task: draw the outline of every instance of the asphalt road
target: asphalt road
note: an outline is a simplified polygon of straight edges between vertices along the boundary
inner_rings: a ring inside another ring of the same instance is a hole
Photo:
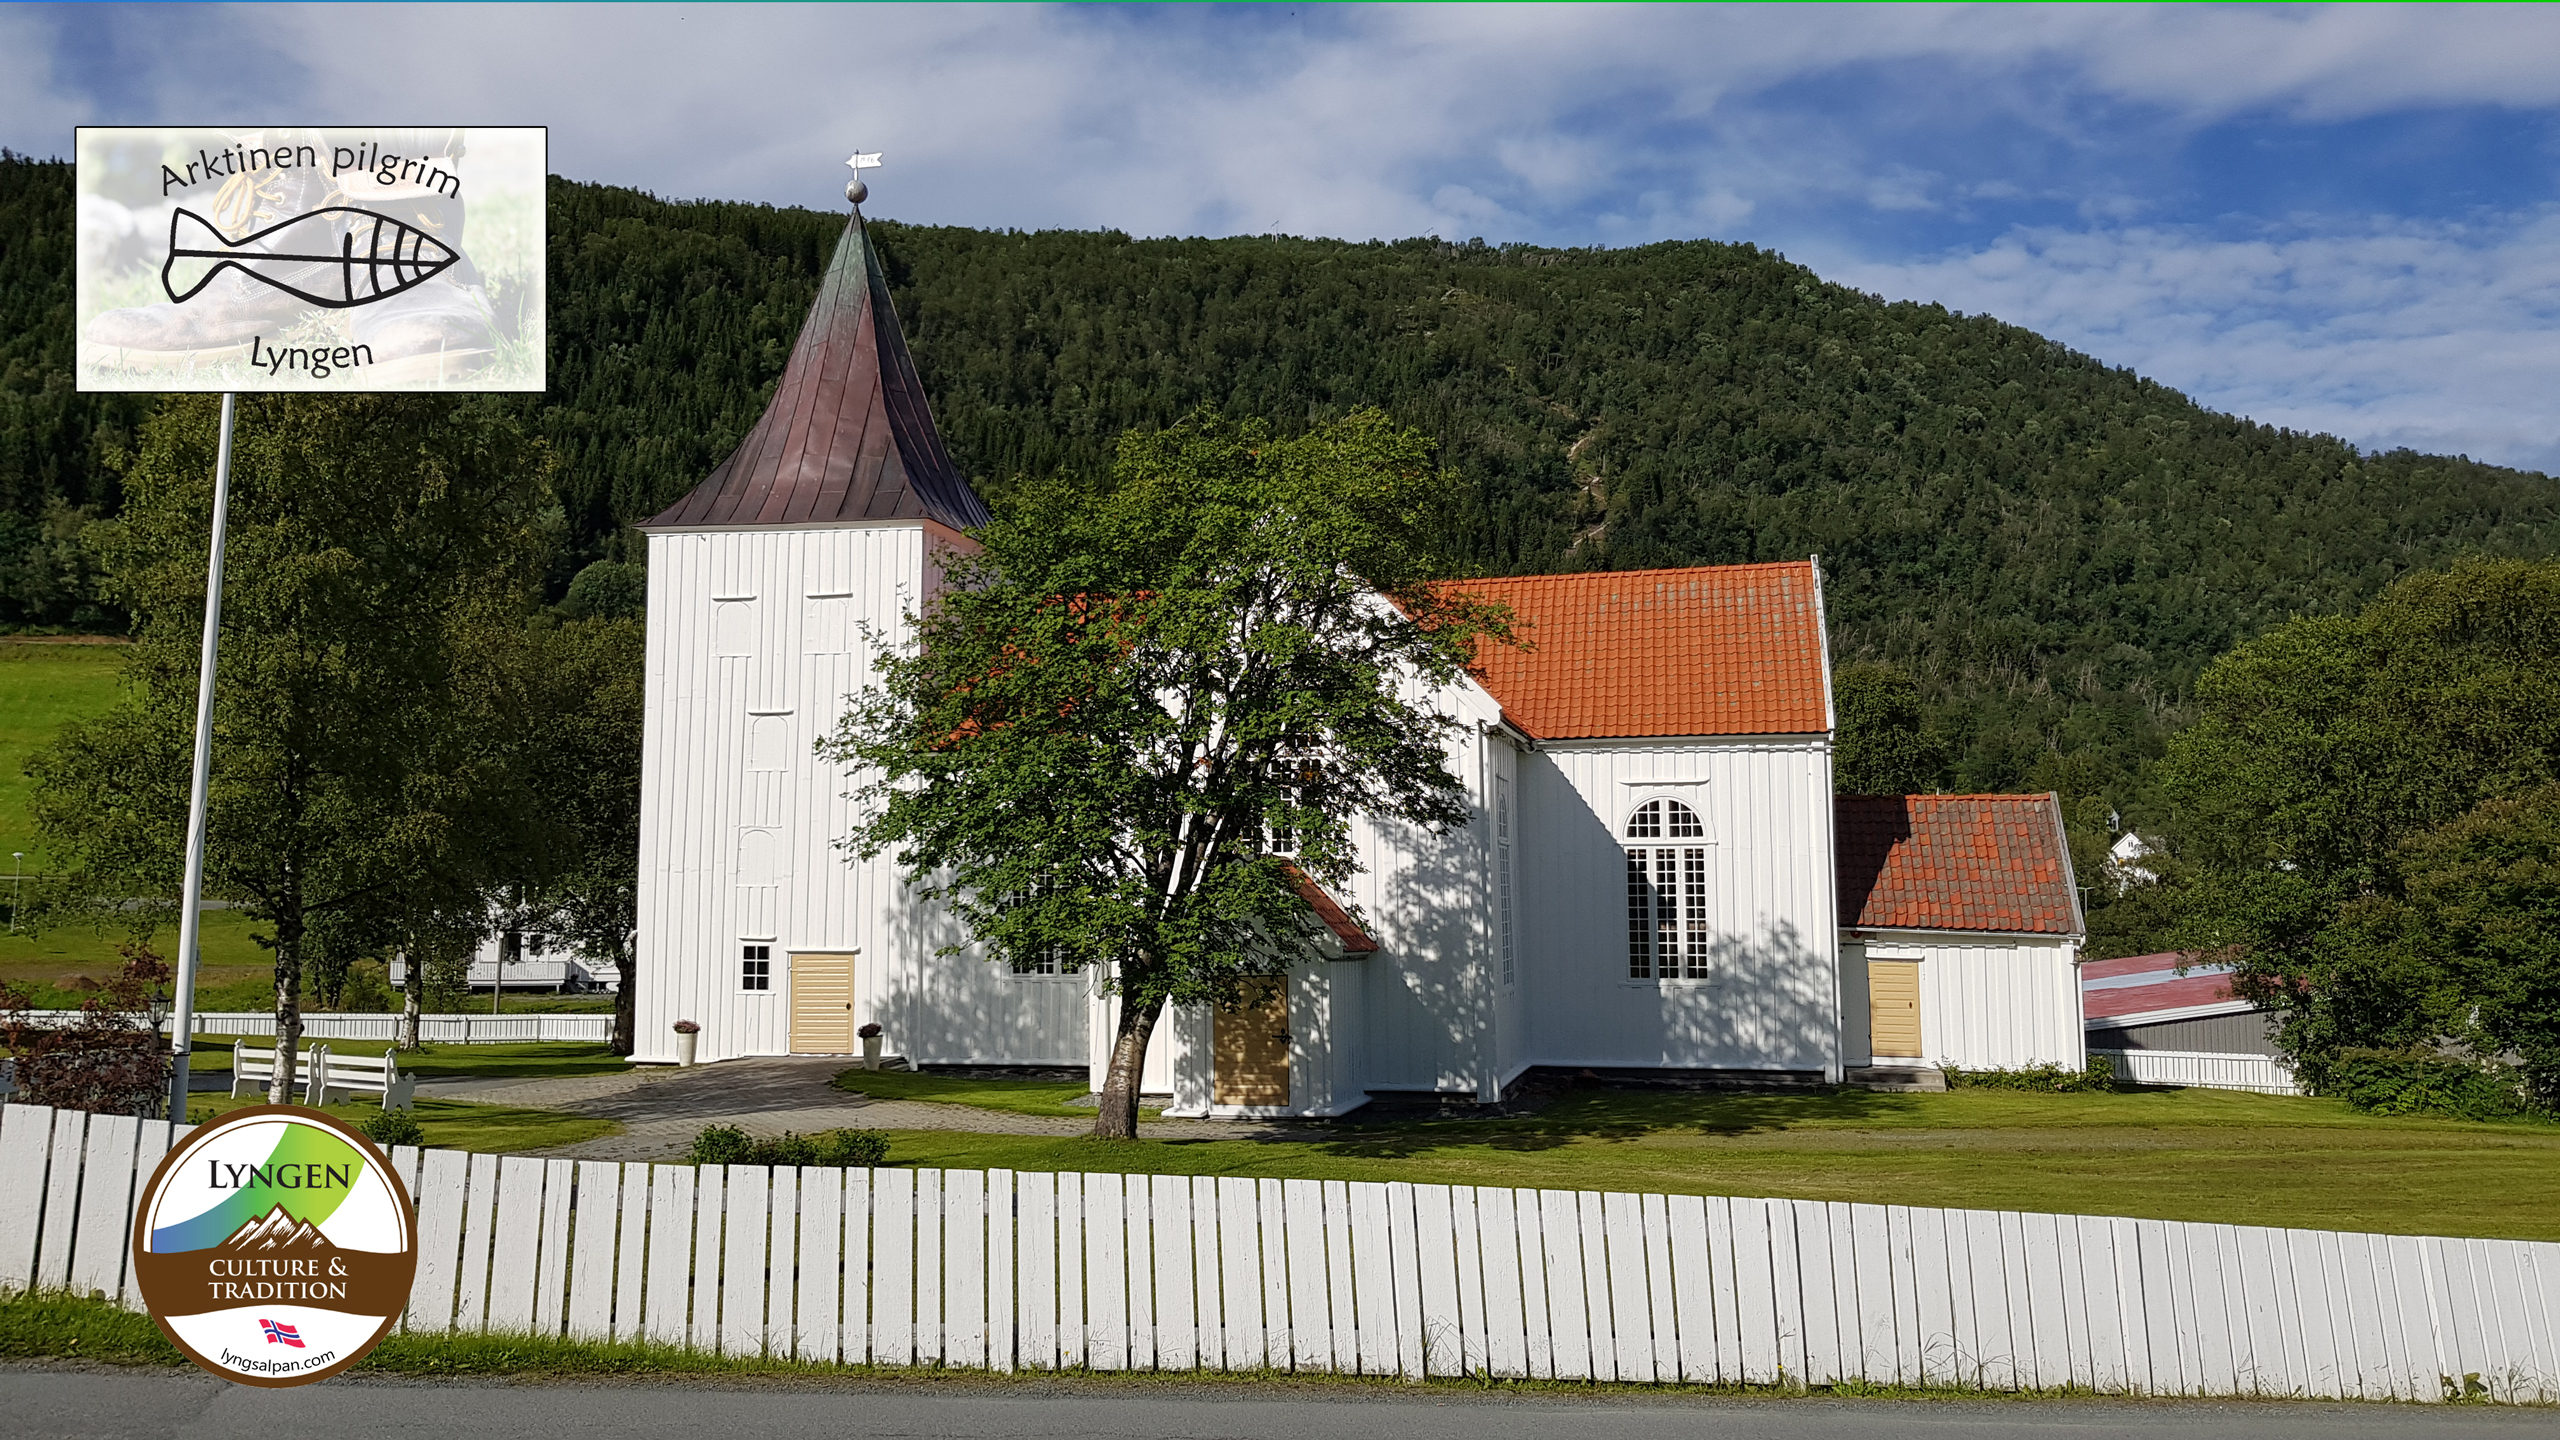
[[[205,1376],[56,1366],[0,1366],[0,1437],[186,1437],[190,1440],[273,1440],[280,1435],[346,1435],[389,1440],[535,1436],[568,1440],[743,1440],[747,1437],[853,1437],[880,1440],[1328,1440],[1348,1436],[1417,1440],[1942,1440],[2062,1436],[2074,1440],[2222,1440],[2363,1440],[2549,1436],[2560,1430],[2560,1416],[2549,1410],[2387,1405],[1633,1399],[1568,1400],[1387,1387],[967,1380],[817,1387],[793,1383],[592,1385],[346,1380],[278,1392],[237,1386]]]

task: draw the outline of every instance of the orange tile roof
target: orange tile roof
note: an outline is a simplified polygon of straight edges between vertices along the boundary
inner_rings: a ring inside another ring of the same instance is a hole
[[[2082,933],[2057,798],[2046,794],[1883,797],[1842,796],[1835,800],[1839,903],[1843,923],[1854,927],[1984,931],[2025,934]]]
[[[1479,648],[1478,677],[1514,724],[1540,739],[1701,735],[1810,734],[1828,730],[1824,637],[1815,567],[1810,560],[1761,564],[1454,581],[1449,590],[1509,603],[1515,614],[1515,632],[1531,649],[1487,644]]]

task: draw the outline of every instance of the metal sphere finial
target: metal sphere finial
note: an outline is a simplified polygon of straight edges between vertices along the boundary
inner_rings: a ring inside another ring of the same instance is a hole
[[[877,152],[861,152],[857,150],[845,163],[853,172],[853,176],[846,189],[847,199],[857,206],[868,198],[869,192],[860,172],[864,169],[877,167],[881,162],[881,155]]]
[[[849,202],[858,205],[866,201],[869,195],[867,184],[857,177],[847,185],[845,193]]]

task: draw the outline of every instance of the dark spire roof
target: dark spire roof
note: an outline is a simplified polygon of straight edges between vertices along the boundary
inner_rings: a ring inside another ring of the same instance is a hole
[[[858,520],[928,518],[960,530],[985,524],[990,514],[951,461],[934,424],[891,302],[881,264],[855,211],[842,238],[771,403],[734,453],[681,501],[645,523],[645,527],[792,526]]]

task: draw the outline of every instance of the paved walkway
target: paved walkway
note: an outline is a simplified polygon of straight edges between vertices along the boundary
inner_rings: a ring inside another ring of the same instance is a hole
[[[836,1089],[829,1083],[851,1063],[841,1057],[741,1059],[690,1068],[638,1067],[621,1074],[540,1080],[478,1080],[421,1083],[421,1096],[558,1110],[621,1122],[624,1133],[531,1153],[563,1158],[623,1161],[664,1161],[684,1158],[697,1134],[709,1124],[732,1124],[759,1138],[843,1128],[922,1130],[1067,1137],[1089,1132],[1090,1118],[1025,1115],[960,1105],[873,1098]],[[1248,1121],[1159,1120],[1144,1121],[1141,1132],[1153,1138],[1305,1139],[1307,1128]]]

